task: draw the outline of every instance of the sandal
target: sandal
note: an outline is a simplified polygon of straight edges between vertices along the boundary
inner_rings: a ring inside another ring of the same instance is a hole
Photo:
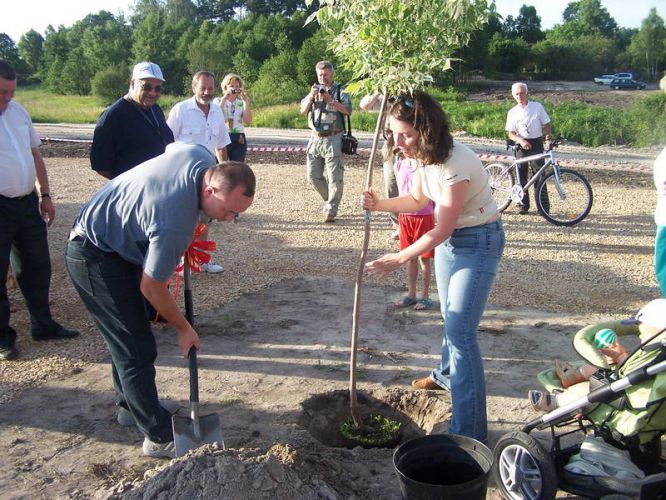
[[[409,307],[414,305],[418,302],[416,298],[412,297],[407,296],[409,295],[404,295],[404,296],[393,304],[397,307]]]
[[[565,389],[569,387],[585,380],[585,378],[577,367],[567,362],[556,359],[555,362],[555,371],[562,384]]]
[[[425,310],[430,310],[433,306],[433,302],[431,299],[427,298],[422,298],[417,301],[413,308],[418,311]]]
[[[537,390],[530,390],[528,393],[528,397],[531,404],[534,410],[539,411],[548,412],[553,410],[557,408],[557,404],[554,396],[553,396],[548,392]]]

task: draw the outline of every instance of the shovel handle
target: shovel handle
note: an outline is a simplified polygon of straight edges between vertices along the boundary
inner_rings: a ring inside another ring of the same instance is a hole
[[[194,327],[194,320],[193,303],[191,285],[191,272],[189,267],[186,262],[183,269],[184,287],[184,294],[185,316],[190,325]]]
[[[198,377],[197,356],[196,349],[193,345],[190,349],[188,356],[189,363],[190,397],[190,402],[198,404],[199,400]]]

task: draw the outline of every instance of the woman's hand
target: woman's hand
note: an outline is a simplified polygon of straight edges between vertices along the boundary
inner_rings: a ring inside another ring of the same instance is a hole
[[[366,210],[372,211],[376,210],[380,200],[379,196],[375,193],[372,188],[368,191],[363,192],[362,197],[361,203],[362,207]]]
[[[383,256],[378,259],[365,264],[365,269],[369,275],[381,277],[388,273],[397,269],[401,266],[401,264],[398,253],[391,253]]]

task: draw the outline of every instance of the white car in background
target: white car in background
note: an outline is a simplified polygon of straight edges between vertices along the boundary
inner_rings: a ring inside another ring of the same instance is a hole
[[[597,77],[594,78],[594,82],[597,84],[602,85],[609,85],[613,79],[619,78],[616,75],[612,74],[606,74],[608,75],[604,75]]]
[[[636,77],[635,73],[625,72],[619,73],[602,75],[593,79],[596,84],[603,85],[610,85],[614,79],[635,79]]]

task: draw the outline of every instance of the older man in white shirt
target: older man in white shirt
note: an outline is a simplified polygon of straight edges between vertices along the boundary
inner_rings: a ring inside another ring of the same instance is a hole
[[[52,319],[48,300],[51,270],[46,227],[51,225],[55,218],[55,209],[50,196],[48,178],[44,162],[38,148],[41,142],[35,131],[27,111],[19,104],[12,101],[16,88],[16,72],[6,61],[0,60],[0,360],[12,360],[19,354],[15,346],[17,333],[9,324],[10,311],[6,285],[7,273],[10,261],[17,281],[24,296],[30,315],[33,340],[44,340],[77,337],[78,331],[65,328]]]
[[[211,104],[215,94],[215,79],[212,73],[205,71],[199,71],[194,76],[192,82],[193,97],[175,104],[168,115],[167,123],[173,132],[175,141],[191,144],[201,144],[208,148],[216,157],[219,162],[225,161],[227,157],[226,147],[231,141],[221,108]]]
[[[170,111],[167,123],[173,132],[175,141],[191,144],[199,144],[204,146],[214,154],[219,162],[227,160],[228,156],[226,147],[231,141],[228,130],[221,107],[212,103],[215,93],[215,77],[211,72],[199,71],[193,76],[192,85],[193,97],[184,101],[177,103]],[[211,261],[201,266],[202,271],[212,273],[220,273],[224,267]],[[207,228],[199,239],[206,240],[208,236]]]
[[[515,155],[520,158],[544,152],[543,144],[550,141],[552,132],[551,121],[543,105],[535,101],[528,101],[527,96],[528,92],[527,85],[521,82],[512,84],[512,95],[518,104],[510,109],[507,115],[506,128],[509,139],[515,142],[520,148]],[[528,166],[526,162],[519,166],[519,184],[524,187],[528,179]],[[520,214],[526,214],[529,209],[529,195],[525,192],[522,201],[518,206]],[[530,162],[533,174],[543,165],[543,160]],[[543,199],[544,204],[548,206],[548,199]]]

